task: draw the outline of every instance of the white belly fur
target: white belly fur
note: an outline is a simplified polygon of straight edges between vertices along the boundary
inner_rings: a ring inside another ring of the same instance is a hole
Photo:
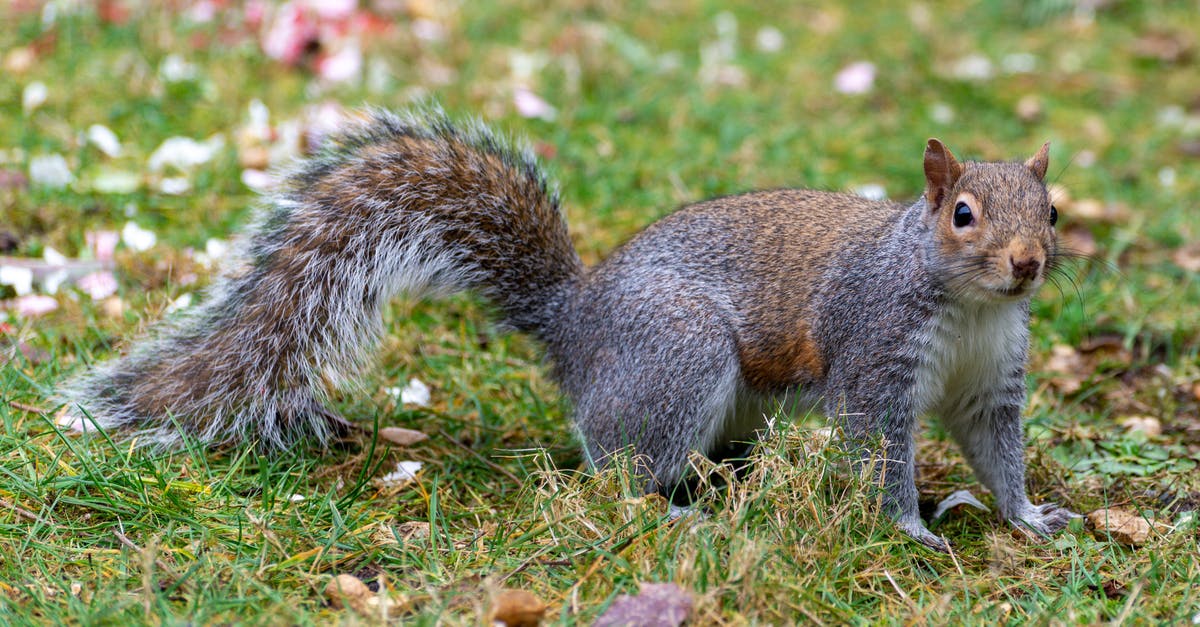
[[[969,417],[977,404],[989,402],[991,394],[1001,386],[1010,369],[1018,365],[1028,343],[1028,332],[1022,302],[995,304],[964,305],[949,309],[931,324],[925,358],[917,373],[916,388],[917,409],[921,413],[933,413],[948,421]]]

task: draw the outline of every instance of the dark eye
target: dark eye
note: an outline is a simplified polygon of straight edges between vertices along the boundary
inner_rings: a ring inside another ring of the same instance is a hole
[[[1056,224],[1058,217],[1058,213],[1056,207],[1052,205],[1050,212],[1050,223],[1052,226]]]
[[[964,202],[961,201],[956,204],[953,216],[953,223],[955,227],[960,228],[968,226],[974,222],[974,218],[970,207]]]

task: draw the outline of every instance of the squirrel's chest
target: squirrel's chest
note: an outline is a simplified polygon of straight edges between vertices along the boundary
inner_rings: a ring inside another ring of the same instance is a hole
[[[932,320],[922,332],[923,353],[915,380],[917,405],[924,412],[940,413],[954,410],[971,399],[980,397],[1002,385],[1012,372],[1023,365],[1028,343],[1027,315],[1022,303],[953,308]]]

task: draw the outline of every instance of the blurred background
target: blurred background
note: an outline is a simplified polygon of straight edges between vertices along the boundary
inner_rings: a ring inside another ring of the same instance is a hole
[[[6,260],[0,279],[10,349],[41,356],[67,338],[87,337],[98,350],[140,321],[186,305],[227,251],[228,238],[276,178],[278,168],[309,152],[359,108],[438,103],[456,116],[476,116],[529,142],[561,186],[573,235],[586,260],[593,263],[640,228],[685,202],[757,188],[805,186],[908,200],[920,193],[923,141],[937,135],[965,159],[1023,159],[1050,140],[1052,185],[1064,244],[1090,258],[1076,264],[1074,281],[1047,287],[1037,305],[1034,360],[1051,394],[1042,409],[1101,418],[1144,416],[1184,428],[1194,452],[1200,255],[1200,67],[1197,63],[1198,3],[1043,0],[1035,2],[763,2],[732,7],[707,2],[442,2],[431,0],[172,1],[8,2],[0,35],[0,249]]]
[[[1033,2],[760,2],[731,7],[711,2],[478,2],[379,0],[17,2],[7,2],[0,38],[0,251],[8,260],[0,280],[9,326],[37,319],[41,328],[123,331],[144,312],[184,306],[227,250],[227,240],[284,165],[309,152],[358,108],[438,103],[456,116],[475,116],[530,142],[561,187],[572,232],[586,260],[594,262],[646,224],[686,202],[757,188],[804,186],[910,201],[922,188],[921,153],[926,137],[937,136],[965,159],[1023,159],[1051,141],[1050,180],[1065,245],[1093,259],[1077,264],[1075,281],[1048,287],[1037,304],[1035,360],[1049,366],[1055,390],[1069,395],[1110,359],[1124,372],[1138,364],[1176,366],[1165,382],[1139,372],[1136,382],[1157,381],[1146,400],[1136,400],[1140,386],[1115,391],[1117,402],[1083,403],[1092,413],[1175,414],[1180,403],[1193,418],[1196,400],[1181,392],[1196,376],[1200,256],[1200,68],[1197,62],[1200,3],[1102,0],[1040,0]]]
[[[195,302],[228,252],[228,241],[287,164],[312,150],[364,105],[396,109],[437,102],[455,117],[476,117],[529,142],[561,189],[573,237],[586,261],[594,263],[641,228],[685,202],[759,188],[814,187],[910,201],[923,189],[922,153],[927,137],[939,137],[962,159],[1024,159],[1051,141],[1049,175],[1062,243],[1079,254],[1070,280],[1047,286],[1035,302],[1029,416],[1034,492],[1083,511],[1117,499],[1170,521],[1200,505],[1200,366],[1200,2],[1105,0],[813,2],[587,1],[291,0],[51,1],[8,0],[0,8],[0,358],[5,477],[56,468],[12,490],[28,508],[53,492],[87,500],[98,488],[59,459],[69,448],[46,427],[56,380],[108,355],[155,320]],[[380,368],[368,375],[364,389],[336,400],[344,415],[454,433],[402,454],[428,464],[424,479],[449,487],[442,507],[503,523],[520,486],[494,473],[496,462],[526,477],[525,461],[464,453],[546,446],[563,469],[581,466],[565,414],[532,341],[492,330],[485,305],[467,296],[436,305],[398,302],[390,312]],[[229,499],[303,486],[344,494],[340,463],[357,470],[360,458],[296,453],[304,471],[236,474],[241,461],[216,457],[213,468],[250,485],[232,493],[195,491],[195,499]],[[146,503],[105,495],[63,540],[49,532],[42,580],[57,578],[56,552],[66,543],[116,548],[103,521],[141,519]],[[970,476],[942,436],[923,443],[922,496],[938,498]],[[149,494],[143,474],[189,477],[173,461],[139,459],[104,481],[133,482],[128,494]],[[328,509],[277,532],[295,552],[323,542]],[[423,491],[376,494],[399,519],[426,516]],[[287,591],[306,576],[301,565],[265,578]],[[423,403],[408,402],[401,386],[415,377],[428,383]],[[476,533],[465,515],[440,523],[451,535]],[[1053,598],[1065,577],[1047,569],[1038,585]],[[245,554],[266,554],[279,541],[258,534]],[[388,554],[395,572],[412,572],[406,557]],[[144,518],[147,536],[171,517]],[[381,510],[367,501],[353,516],[377,516]],[[244,522],[212,521],[215,536]],[[212,516],[242,516],[219,502]],[[111,589],[117,599],[138,575],[130,577]]]

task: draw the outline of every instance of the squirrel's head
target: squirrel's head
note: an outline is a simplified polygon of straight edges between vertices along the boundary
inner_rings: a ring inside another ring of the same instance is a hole
[[[1019,300],[1030,297],[1044,282],[1048,267],[1055,256],[1057,211],[1052,205],[1044,180],[1048,165],[1048,143],[1024,163],[959,162],[938,139],[929,139],[924,153],[925,195],[929,213],[926,217],[933,227],[937,267],[951,292],[976,300],[993,301]]]

